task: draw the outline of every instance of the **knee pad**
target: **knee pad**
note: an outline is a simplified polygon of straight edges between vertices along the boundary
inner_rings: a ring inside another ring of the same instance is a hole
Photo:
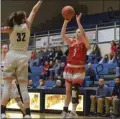
[[[23,100],[24,103],[28,103],[30,101],[27,87],[27,83],[23,82],[25,83],[20,83],[20,89]]]
[[[72,88],[72,103],[74,104],[78,103],[77,104],[79,103],[78,98],[78,89],[79,89],[78,85],[73,85]]]

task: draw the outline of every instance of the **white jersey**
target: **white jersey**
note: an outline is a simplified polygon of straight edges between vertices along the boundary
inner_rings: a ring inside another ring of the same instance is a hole
[[[3,73],[4,63],[4,59],[1,63],[1,72],[2,70],[0,78],[0,83],[1,85],[0,84],[1,90],[1,92],[3,92],[4,82],[3,77]]]
[[[3,73],[4,64],[4,61],[2,61],[1,64],[1,69]]]
[[[15,25],[13,28],[13,30],[11,34],[10,35],[10,50],[21,51],[22,51],[26,52],[28,47],[30,36],[30,31],[26,23],[19,25]]]

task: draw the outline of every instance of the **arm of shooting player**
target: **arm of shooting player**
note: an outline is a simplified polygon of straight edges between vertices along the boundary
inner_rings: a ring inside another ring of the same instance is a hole
[[[39,0],[35,6],[33,8],[28,18],[27,17],[27,21],[29,28],[30,28],[36,15],[36,14],[40,7],[42,3],[42,0]]]
[[[82,13],[78,14],[80,15],[76,15],[76,20],[78,25],[78,29],[79,28],[81,32],[81,36],[85,45],[86,48],[89,49],[90,49],[90,45],[85,33],[83,28],[80,22],[81,16],[82,18]]]
[[[66,28],[69,21],[68,20],[64,20],[64,21],[61,31],[61,37],[63,41],[65,41],[69,46],[71,44],[71,40],[70,39],[66,34]]]

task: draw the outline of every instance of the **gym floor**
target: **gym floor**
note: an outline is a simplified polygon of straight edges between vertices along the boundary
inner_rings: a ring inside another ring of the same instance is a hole
[[[31,117],[32,115],[32,118],[38,119],[36,118],[40,119],[38,118],[53,118],[51,119],[56,118],[61,118],[61,115],[59,114],[50,114],[46,113],[48,114],[44,113],[32,113]],[[7,118],[22,118],[22,114],[20,112],[14,111],[8,111],[7,114]],[[101,119],[105,119],[101,117],[86,117],[80,116],[77,118],[82,119],[96,119],[94,118]]]

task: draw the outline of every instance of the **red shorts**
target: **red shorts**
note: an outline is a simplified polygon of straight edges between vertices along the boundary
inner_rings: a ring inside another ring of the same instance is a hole
[[[78,65],[79,66],[75,65],[71,65],[67,64],[67,66],[66,66],[63,74],[63,78],[68,82],[72,83],[73,84],[78,84],[82,85],[85,75],[85,67],[83,66],[78,67],[80,66]]]

